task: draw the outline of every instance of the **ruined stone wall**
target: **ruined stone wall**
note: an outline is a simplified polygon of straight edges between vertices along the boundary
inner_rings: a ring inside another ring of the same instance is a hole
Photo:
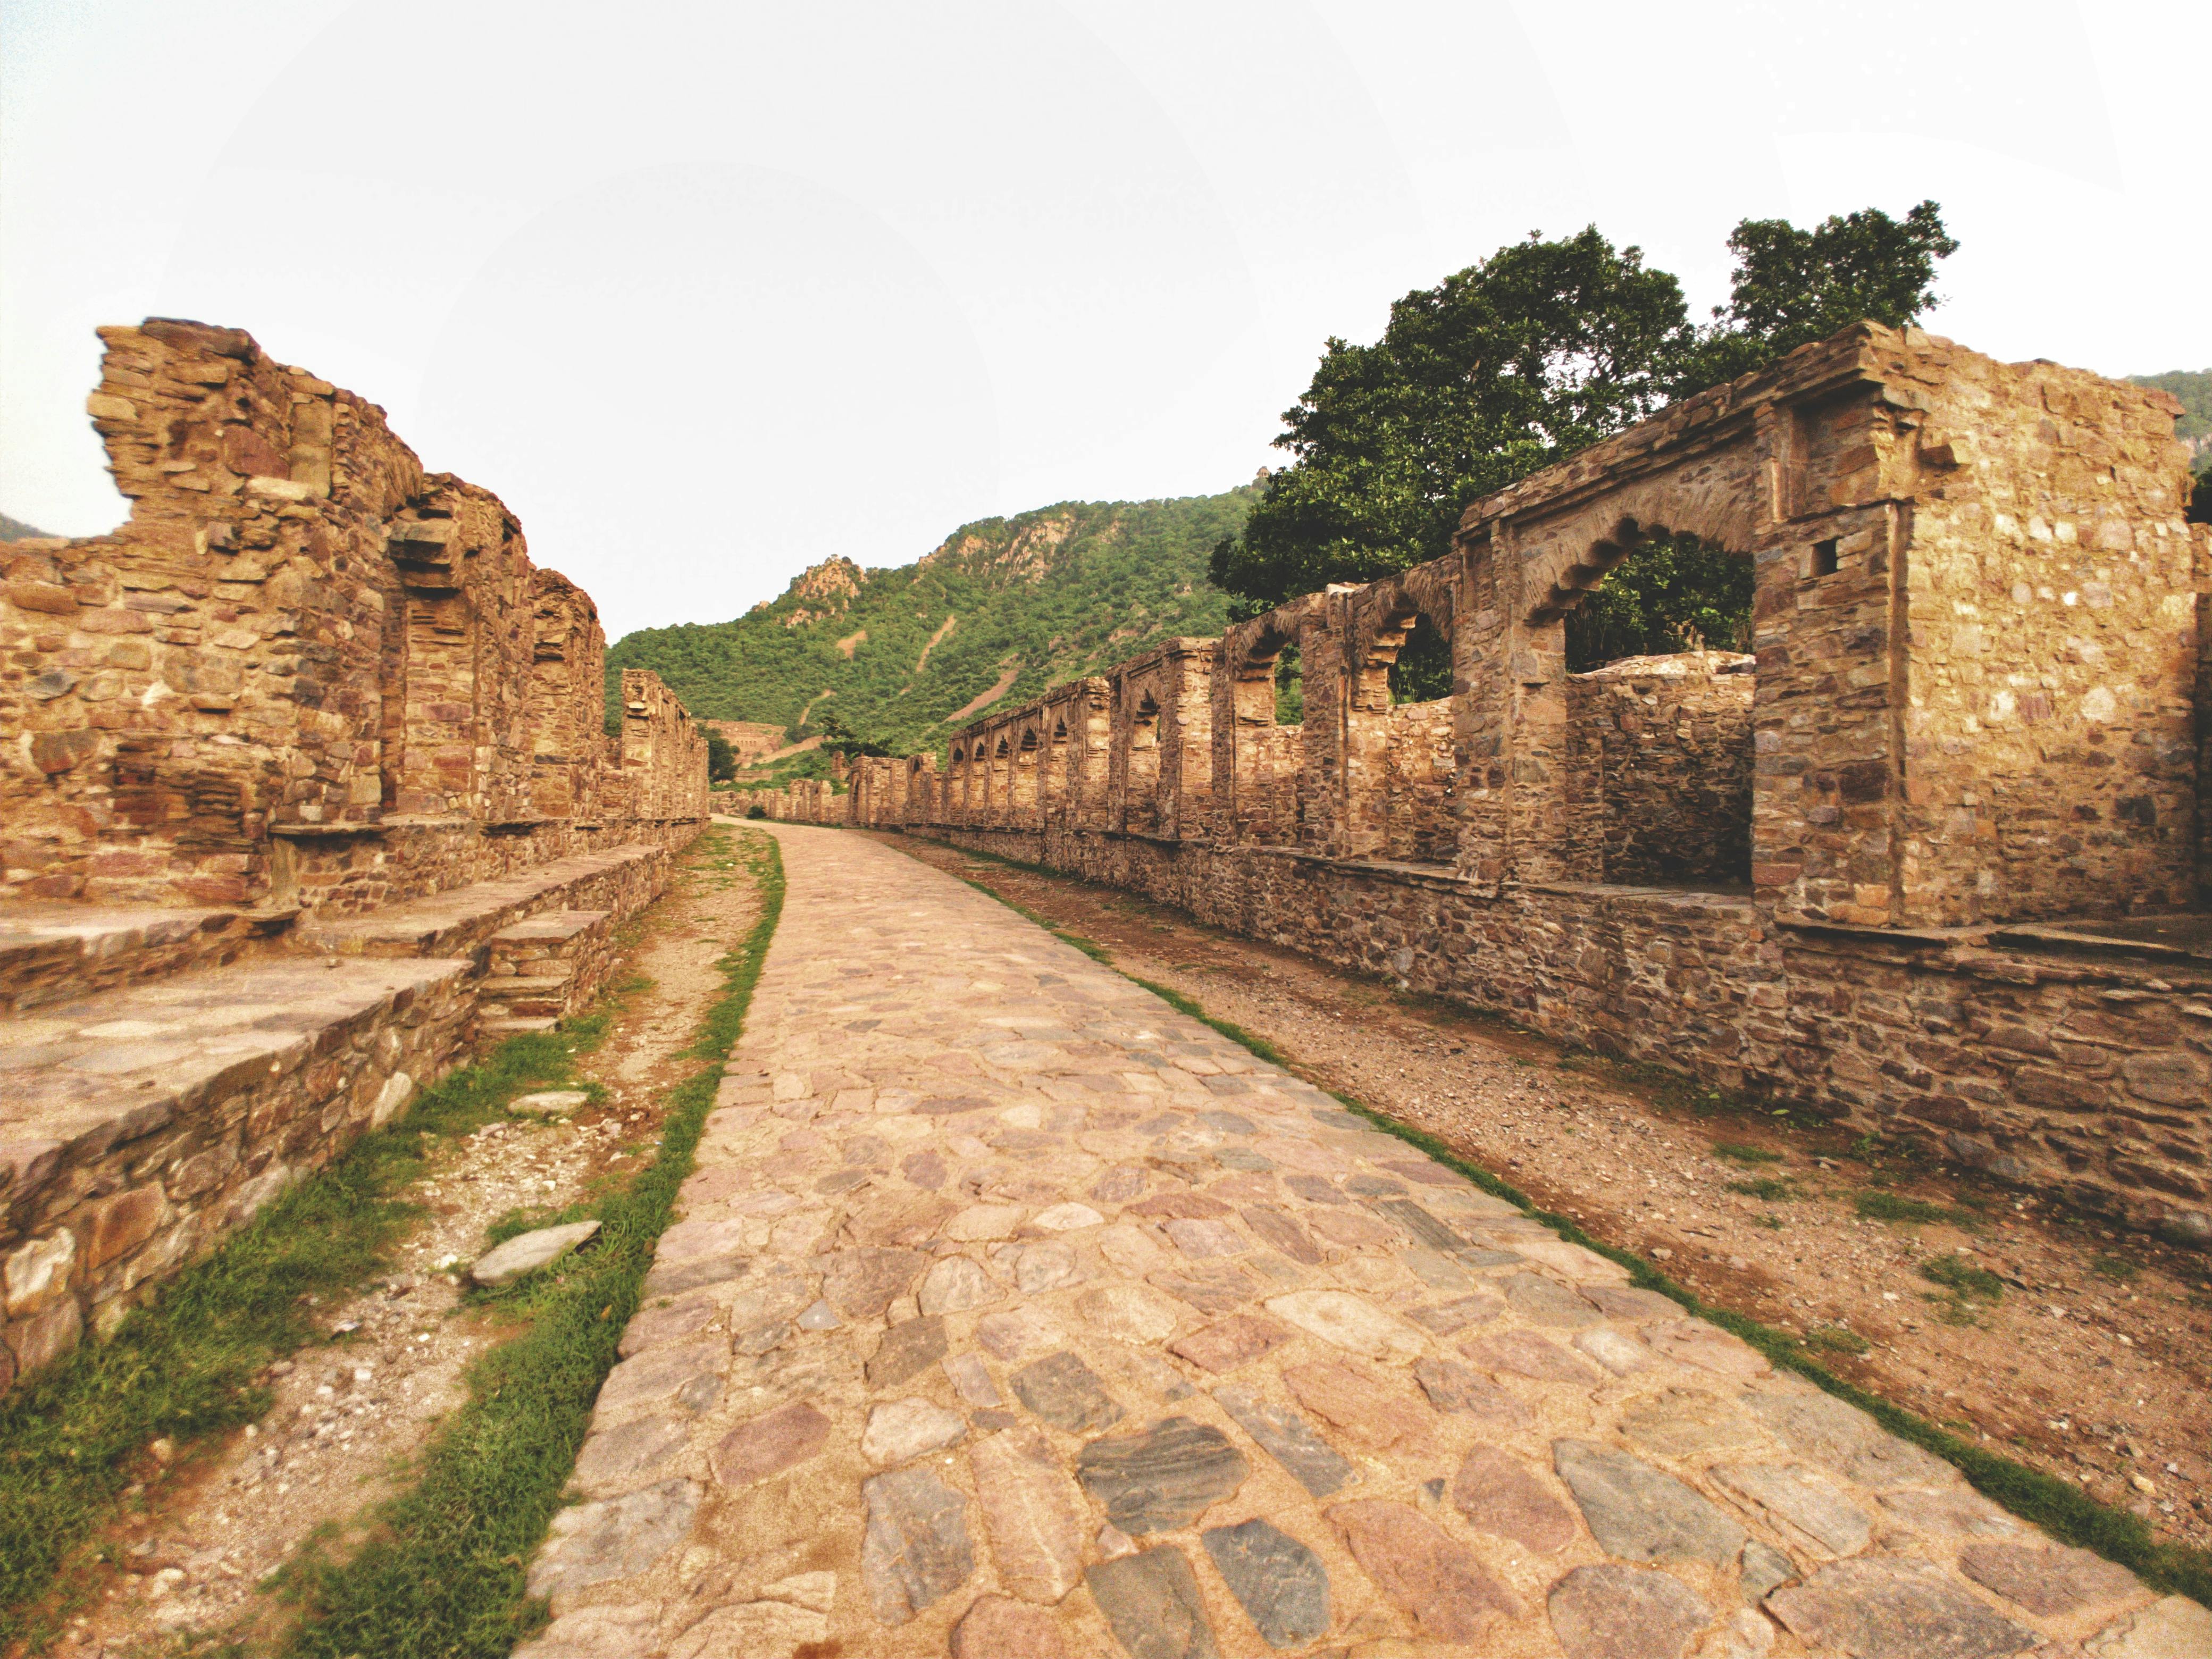
[[[2153,908],[2190,902],[2196,885],[2195,633],[2201,580],[2183,511],[2186,485],[2173,476],[2172,410],[2157,393],[2045,362],[2007,365],[1933,343],[1912,361],[1887,466],[1899,475],[1892,489],[1911,498],[1906,587],[1915,694],[1904,726],[1910,769],[1902,885],[1926,921],[1957,924]]]
[[[515,520],[488,491],[423,468],[372,404],[270,359],[242,331],[159,319],[106,331],[101,385],[87,404],[131,514],[111,536],[10,544],[0,600],[0,896],[161,905],[369,907],[605,843],[660,837],[703,811],[702,743],[654,738],[617,763],[599,735],[603,635],[588,598],[556,574],[533,567]],[[665,691],[642,693],[661,726],[678,719]]]
[[[1572,876],[1578,880],[1626,884],[1692,881],[1725,884],[1749,882],[1753,684],[1748,657],[1686,653],[1677,656],[1632,659],[1570,678],[1569,700]]]
[[[1938,1141],[1952,1156],[2178,1237],[2212,1236],[2206,921],[2177,914],[2203,890],[2212,535],[2181,520],[2185,472],[2165,396],[2041,364],[2002,365],[1923,334],[1861,325],[1705,394],[1468,508],[1453,555],[1383,581],[1304,597],[1210,641],[1177,641],[1099,678],[1104,754],[1103,801],[1048,768],[1030,794],[1013,757],[1065,689],[955,734],[944,791],[860,821],[928,829],[1150,892],[1220,924],[1515,1015],[1536,1029]],[[1755,659],[1753,672],[1565,672],[1565,619],[1607,576],[1660,534],[1696,536],[1753,563]],[[1449,641],[1453,694],[1434,704],[1395,703],[1389,673],[1417,627]],[[1275,726],[1272,666],[1292,644],[1302,659],[1304,716],[1295,733]],[[2044,1054],[2019,1035],[2027,1020],[2063,1033]]]

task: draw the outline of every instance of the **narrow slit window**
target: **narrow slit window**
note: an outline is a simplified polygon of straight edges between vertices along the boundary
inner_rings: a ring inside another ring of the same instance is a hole
[[[1812,554],[1811,575],[1816,578],[1835,574],[1838,567],[1838,539],[1832,538],[1814,543]]]

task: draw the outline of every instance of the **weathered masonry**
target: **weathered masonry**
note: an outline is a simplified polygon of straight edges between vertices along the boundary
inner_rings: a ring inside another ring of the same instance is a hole
[[[143,1294],[455,1062],[475,1035],[545,1026],[594,994],[611,960],[612,925],[661,890],[671,854],[706,820],[705,739],[654,675],[626,671],[618,733],[605,729],[604,636],[590,597],[529,559],[518,521],[489,491],[424,468],[370,403],[268,358],[244,331],[156,319],[106,331],[102,381],[88,404],[131,516],[108,537],[9,543],[0,628],[0,1389],[121,1316]]]
[[[2186,467],[2166,396],[2042,362],[2005,365],[1923,334],[1863,325],[1714,391],[1470,507],[1451,556],[1389,580],[1303,598],[1212,640],[1184,640],[963,729],[935,759],[863,763],[838,817],[930,831],[1143,890],[1224,927],[1493,1008],[1548,1033],[1923,1139],[1996,1177],[2185,1241],[2212,1243],[2212,542],[2184,520]],[[1660,533],[1698,536],[1754,563],[1754,655],[1639,659],[1580,676],[1565,671],[1562,619],[1642,544]],[[1419,628],[1449,642],[1451,693],[1431,702],[1394,701],[1390,667]],[[1302,674],[1303,722],[1277,722],[1279,669],[1293,647]]]

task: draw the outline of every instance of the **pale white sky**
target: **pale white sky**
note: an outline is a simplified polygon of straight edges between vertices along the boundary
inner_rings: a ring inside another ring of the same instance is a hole
[[[1944,266],[1936,329],[2003,357],[2045,356],[2118,374],[2212,365],[2205,64],[2212,60],[2212,7],[2025,0],[1973,3],[1198,0],[0,0],[0,508],[58,533],[100,533],[123,516],[82,405],[97,375],[96,324],[169,313],[249,328],[270,351],[380,402],[427,464],[495,489],[521,515],[535,558],[587,586],[615,635],[640,625],[728,618],[832,552],[876,566],[908,562],[962,520],[1054,501],[1208,493],[1250,477],[1329,333],[1372,339],[1390,301],[1527,234],[1599,228],[1682,276],[1699,312],[1725,295],[1727,231],[1745,215],[1794,218],[1936,197],[1966,249]]]

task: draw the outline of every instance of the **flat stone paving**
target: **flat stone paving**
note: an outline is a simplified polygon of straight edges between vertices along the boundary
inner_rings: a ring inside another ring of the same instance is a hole
[[[580,1492],[530,1570],[556,1616],[526,1658],[763,1659],[801,1655],[1167,1659],[1289,1652],[1646,1658],[1822,1653],[1869,1659],[2196,1656],[2212,1650],[2212,1618],[1980,1500],[1954,1472],[1540,1226],[971,889],[856,835],[779,824],[789,894],[746,1032],[576,1468]]]

